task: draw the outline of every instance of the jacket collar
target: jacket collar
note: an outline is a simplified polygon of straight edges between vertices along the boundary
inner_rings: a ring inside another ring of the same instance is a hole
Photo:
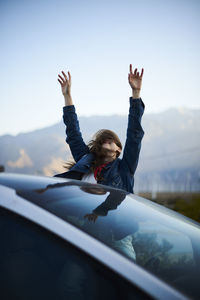
[[[91,166],[92,161],[95,159],[95,154],[93,153],[88,153],[84,155],[70,170],[71,171],[78,171],[83,173],[87,173],[89,170]],[[114,161],[117,161],[115,160],[107,164],[104,168],[105,169],[111,168],[110,167]]]

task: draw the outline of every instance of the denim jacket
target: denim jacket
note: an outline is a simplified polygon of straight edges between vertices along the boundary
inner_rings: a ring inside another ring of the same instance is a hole
[[[127,191],[134,194],[133,188],[134,186],[134,175],[138,164],[142,138],[145,135],[141,125],[141,119],[144,112],[145,106],[141,98],[134,99],[130,96],[129,101],[130,103],[128,119],[128,125],[126,139],[122,159],[118,158],[106,165],[102,171],[103,180],[96,181],[97,183],[113,187]],[[95,157],[93,153],[91,153],[88,146],[84,142],[80,130],[78,118],[75,109],[75,105],[72,105],[63,107],[63,119],[66,126],[66,141],[69,145],[71,152],[76,164],[67,172],[55,175],[55,177],[61,177],[81,180],[84,174],[89,172],[92,161]]]

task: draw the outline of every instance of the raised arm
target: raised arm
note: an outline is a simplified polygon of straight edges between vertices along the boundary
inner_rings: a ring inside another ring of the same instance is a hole
[[[140,93],[142,84],[142,79],[144,70],[143,68],[140,76],[136,68],[132,74],[132,65],[130,65],[130,72],[128,76],[129,83],[132,89],[132,96],[129,100],[130,102],[127,133],[125,146],[121,163],[121,166],[134,175],[138,164],[139,159],[139,155],[141,147],[141,142],[144,135],[144,132],[141,125],[141,119],[144,111],[145,105],[140,97]]]
[[[66,75],[62,70],[62,72],[63,76],[62,76],[58,74],[58,81],[60,82],[62,93],[64,97],[65,101],[65,106],[68,106],[73,105],[71,94],[71,86],[72,84],[71,79],[71,75],[69,71],[68,70],[68,74],[69,80]]]
[[[63,76],[59,75],[58,81],[60,82],[62,93],[64,97],[65,101],[65,105],[63,108],[63,120],[66,126],[66,142],[68,143],[73,157],[76,162],[84,155],[89,152],[89,148],[84,142],[80,130],[78,118],[73,103],[71,95],[71,76],[70,72],[68,72],[69,80],[66,75],[62,70],[62,72]]]

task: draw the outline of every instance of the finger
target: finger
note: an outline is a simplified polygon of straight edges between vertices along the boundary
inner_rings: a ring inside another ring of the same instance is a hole
[[[144,71],[143,67],[141,73],[140,77],[142,77],[144,72]]]
[[[65,83],[65,79],[63,77],[58,74],[59,78],[60,76],[61,82],[62,80],[64,84]]]
[[[71,75],[69,71],[68,74],[70,85],[71,83]]]
[[[65,80],[59,75],[58,75],[63,83],[65,83]]]
[[[67,77],[65,73],[64,72],[63,70],[62,73],[63,74],[65,79],[67,79]]]
[[[130,72],[132,75],[132,64],[130,64]]]
[[[63,83],[58,79],[59,83],[60,81],[61,87]]]
[[[134,75],[138,74],[137,73],[137,67],[134,71]]]
[[[139,72],[137,72],[137,76],[139,76]]]

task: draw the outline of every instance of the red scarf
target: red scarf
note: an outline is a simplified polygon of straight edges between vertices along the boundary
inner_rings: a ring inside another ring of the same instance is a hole
[[[97,179],[97,175],[100,175],[101,171],[109,162],[106,163],[101,165],[95,168],[94,172],[94,176],[96,180]]]

